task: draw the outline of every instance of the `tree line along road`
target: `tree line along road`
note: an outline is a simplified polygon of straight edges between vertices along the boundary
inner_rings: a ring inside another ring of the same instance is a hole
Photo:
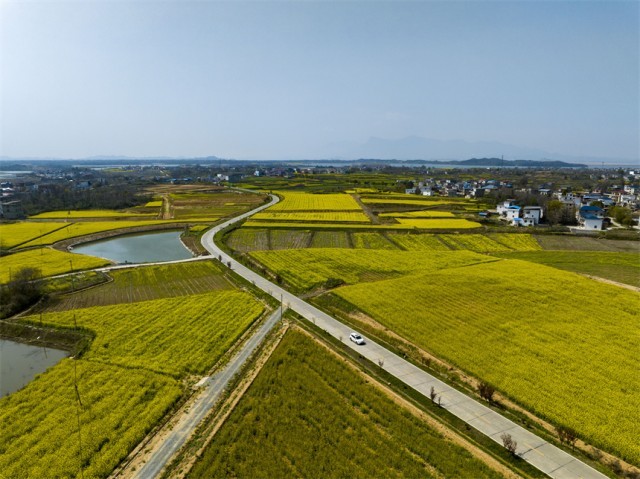
[[[214,236],[223,229],[277,203],[280,198],[271,194],[271,202],[218,225],[205,233],[202,237],[202,244],[213,256],[218,258],[241,276],[284,304],[294,311],[348,346],[352,348],[375,364],[381,364],[383,369],[404,383],[428,398],[432,387],[441,399],[441,406],[479,431],[502,445],[501,435],[508,434],[518,443],[517,455],[550,477],[561,479],[590,479],[603,478],[607,477],[576,458],[480,403],[446,384],[380,345],[369,339],[365,345],[356,345],[348,340],[352,329],[348,326],[261,276],[238,262],[226,253],[214,243]]]

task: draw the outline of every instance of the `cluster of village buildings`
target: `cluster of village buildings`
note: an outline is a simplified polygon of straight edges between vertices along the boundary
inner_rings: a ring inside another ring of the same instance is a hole
[[[634,211],[640,209],[640,171],[629,170],[623,178],[624,184],[611,186],[605,190],[594,190],[581,194],[563,189],[554,189],[552,185],[541,185],[537,188],[514,189],[514,185],[508,181],[485,179],[462,181],[450,178],[444,179],[428,178],[422,181],[415,181],[411,188],[406,188],[404,193],[428,196],[463,197],[472,198],[495,197],[510,190],[516,194],[538,195],[556,200],[575,209],[579,226],[587,230],[602,230],[608,225],[607,211],[610,207],[619,206],[627,207]],[[105,181],[104,177],[92,170],[79,169],[62,173],[54,169],[39,172],[36,179],[28,177],[23,178],[19,177],[0,182],[0,219],[19,219],[25,216],[19,197],[22,193],[45,190],[61,183],[70,184],[77,190],[89,189]],[[544,221],[545,213],[543,206],[520,206],[515,199],[499,202],[495,211],[480,213],[485,216],[495,212],[512,226],[534,226]],[[255,176],[269,176],[290,177],[298,173],[308,173],[303,169],[284,166],[275,166],[255,170],[247,174]],[[216,183],[226,182],[234,183],[242,180],[245,175],[236,170],[225,173],[210,174],[205,178],[198,178],[195,180]],[[192,178],[170,178],[159,176],[151,179],[156,181],[171,182],[193,182]],[[140,171],[160,170],[159,166],[141,166]],[[309,171],[313,173],[328,172],[341,173],[340,168],[332,168],[331,171]]]
[[[547,184],[535,189],[529,188],[513,189],[513,183],[496,180],[459,181],[451,179],[437,180],[430,178],[423,181],[415,182],[415,186],[405,189],[405,194],[417,194],[425,196],[437,196],[479,198],[487,197],[506,189],[519,193],[546,197],[550,200],[557,200],[565,206],[575,209],[576,220],[580,228],[587,230],[603,230],[611,223],[607,218],[607,210],[615,205],[629,208],[634,211],[640,208],[640,186],[637,182],[618,186],[614,185],[606,191],[595,190],[587,193],[577,193],[561,189],[554,189]],[[493,212],[513,226],[536,226],[544,219],[544,208],[540,206],[522,206],[513,198],[499,203]],[[629,179],[636,180],[636,173],[632,170],[629,174]],[[493,211],[484,211],[479,214],[484,217],[489,216]]]

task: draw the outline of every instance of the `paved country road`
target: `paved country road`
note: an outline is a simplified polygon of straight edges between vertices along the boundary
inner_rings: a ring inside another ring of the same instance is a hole
[[[226,365],[219,371],[211,377],[205,378],[198,384],[205,389],[189,407],[189,411],[181,415],[177,423],[173,425],[171,431],[163,438],[158,447],[154,448],[144,457],[145,461],[144,465],[138,469],[133,477],[144,479],[151,479],[159,476],[162,470],[185,443],[193,432],[215,404],[230,381],[240,370],[251,354],[281,318],[281,311],[279,307],[252,335]]]
[[[348,340],[352,329],[315,307],[271,282],[239,263],[219,248],[213,241],[214,235],[224,228],[280,201],[276,196],[271,195],[271,202],[219,225],[206,232],[202,237],[202,244],[213,256],[220,259],[237,273],[278,300],[283,300],[284,304],[299,314],[375,363],[383,362],[383,369],[428,398],[432,386],[441,399],[441,406],[473,427],[498,443],[502,444],[501,434],[507,433],[518,443],[517,454],[538,469],[551,477],[561,479],[578,478],[591,479],[607,477],[598,471],[475,400],[456,390],[368,338],[365,345],[358,346]]]

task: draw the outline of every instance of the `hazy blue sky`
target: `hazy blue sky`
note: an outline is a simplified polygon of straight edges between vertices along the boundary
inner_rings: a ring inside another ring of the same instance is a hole
[[[492,140],[572,155],[639,158],[639,2],[633,1],[372,2],[241,2],[172,1],[0,2],[1,155],[75,157],[97,155],[164,156],[218,156],[238,158],[316,158],[340,150],[339,142],[364,142],[371,136],[393,139],[413,135],[437,139]]]

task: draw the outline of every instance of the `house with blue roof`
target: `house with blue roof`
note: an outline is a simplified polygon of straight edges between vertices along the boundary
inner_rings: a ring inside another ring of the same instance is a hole
[[[577,218],[579,223],[581,227],[587,230],[603,230],[604,218],[604,210],[598,207],[594,206],[582,206],[577,213]]]

